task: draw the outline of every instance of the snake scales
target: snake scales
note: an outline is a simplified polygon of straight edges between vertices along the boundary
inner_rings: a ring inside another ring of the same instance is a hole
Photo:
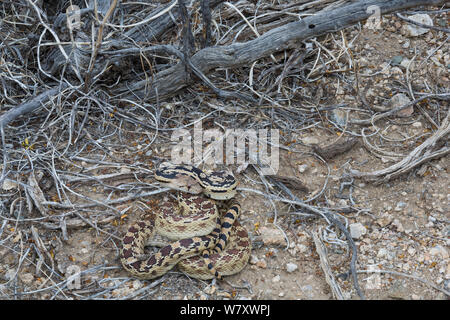
[[[201,279],[210,279],[237,273],[243,269],[248,261],[251,249],[251,243],[246,229],[238,223],[237,218],[240,212],[240,204],[232,198],[236,195],[236,181],[233,176],[224,172],[216,172],[206,173],[194,166],[165,166],[155,171],[155,177],[161,184],[181,191],[178,196],[178,204],[166,201],[161,204],[159,212],[150,212],[145,214],[140,221],[130,227],[122,240],[121,261],[124,268],[135,277],[143,279],[151,279],[161,276],[177,265],[179,270],[194,278]],[[156,233],[169,238],[171,242],[163,246],[155,253],[149,256],[144,253],[144,248],[148,242]],[[227,211],[221,217],[214,199],[223,200],[232,199]]]

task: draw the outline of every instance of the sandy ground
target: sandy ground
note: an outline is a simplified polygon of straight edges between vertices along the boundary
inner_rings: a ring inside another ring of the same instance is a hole
[[[346,298],[358,299],[351,279],[344,275],[349,269],[350,257],[344,236],[328,226],[324,219],[305,216],[301,210],[280,202],[272,202],[258,194],[241,191],[237,196],[242,206],[241,222],[249,231],[254,243],[250,262],[243,271],[222,281],[201,281],[190,279],[175,270],[160,279],[144,281],[129,278],[118,261],[118,247],[127,227],[138,218],[142,208],[154,206],[164,195],[159,195],[119,205],[117,209],[131,208],[120,218],[101,224],[68,229],[68,240],[61,240],[61,231],[37,226],[39,234],[47,249],[41,260],[31,248],[36,245],[31,236],[31,222],[16,224],[12,219],[4,227],[0,252],[0,297],[27,299],[103,298],[190,299],[333,299],[333,295],[325,279],[312,236],[312,231],[317,231],[336,241],[326,241],[326,247],[330,266]],[[315,127],[290,137],[294,152],[280,150],[280,176],[298,177],[308,189],[308,193],[293,189],[294,194],[301,199],[308,199],[321,191],[326,182],[326,187],[320,198],[310,203],[317,205],[326,203],[331,208],[358,208],[350,212],[338,212],[354,230],[355,242],[358,249],[358,276],[361,287],[368,299],[445,299],[449,297],[441,290],[450,290],[449,237],[449,156],[428,162],[394,180],[378,185],[355,178],[351,190],[341,184],[343,175],[349,167],[365,172],[384,168],[396,162],[388,157],[376,157],[361,145],[329,161],[326,165],[311,154],[310,142],[324,146],[340,138],[327,127]],[[405,78],[407,71],[403,66],[388,65],[393,57],[399,56],[416,61],[409,71],[414,86],[426,83],[438,86],[448,85],[448,43],[442,46],[442,38],[435,31],[413,39],[400,33],[403,23],[391,20],[383,20],[389,28],[377,33],[364,29],[353,44],[353,56],[359,63],[361,74],[379,71],[366,93],[372,103],[381,105],[392,97],[396,82]],[[410,117],[378,121],[377,125],[386,139],[394,141],[414,136],[426,135],[436,129],[416,107]],[[336,90],[335,100],[327,103],[355,102],[355,96],[346,85],[337,84],[336,78],[327,78],[321,85],[326,90]],[[254,170],[249,169],[236,175],[241,187],[266,192]],[[406,156],[424,138],[391,143],[389,150]],[[71,291],[63,280],[74,270],[85,270],[78,282]],[[93,197],[104,198],[101,187],[82,186],[78,190]],[[49,278],[35,271],[39,261],[48,266],[52,263],[55,271]],[[169,146],[161,141],[151,150],[160,157],[167,155]],[[151,165],[157,158],[143,156],[142,161]],[[438,101],[444,117],[449,105]],[[361,77],[361,88],[368,84],[368,77]],[[354,30],[344,32],[349,40],[355,34]],[[152,177],[144,177],[141,181],[153,183]],[[46,195],[49,199],[55,192],[51,188]],[[106,174],[99,169],[90,174]],[[27,218],[39,217],[36,213]]]

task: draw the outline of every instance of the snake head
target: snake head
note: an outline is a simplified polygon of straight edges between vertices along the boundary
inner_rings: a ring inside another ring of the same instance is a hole
[[[220,171],[206,172],[196,167],[188,165],[163,165],[155,171],[155,178],[159,181],[161,185],[169,187],[173,189],[180,190],[185,192],[197,194],[203,192],[208,198],[219,200],[225,200],[233,198],[236,194],[237,182],[233,174],[227,171]]]

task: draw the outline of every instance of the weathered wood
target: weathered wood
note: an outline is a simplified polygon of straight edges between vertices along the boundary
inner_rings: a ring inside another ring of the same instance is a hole
[[[182,24],[182,7],[177,4],[174,8],[147,23],[137,25],[124,33],[124,39],[131,39],[135,43],[144,43],[159,42],[162,35],[173,27],[178,23]],[[76,66],[79,74],[89,73],[96,75],[103,70],[108,62],[103,60],[98,56],[95,57],[95,64],[92,65],[91,51],[81,47],[71,45],[61,45],[64,50],[70,58],[70,65]],[[44,67],[50,74],[57,75],[60,70],[67,64],[67,59],[59,48],[54,48],[47,56],[43,63]],[[107,50],[112,46],[123,47],[123,39],[115,39],[108,44],[101,43],[100,54]],[[102,15],[105,15],[110,7],[110,0],[97,0],[97,8]],[[143,20],[151,18],[166,10],[173,5],[175,0],[149,13]],[[64,30],[66,15],[62,12],[55,20],[54,26]],[[83,42],[90,40],[84,33],[78,33],[76,40]],[[210,10],[226,0],[210,0]],[[80,14],[84,14],[93,11],[94,7],[93,8],[81,9]],[[93,70],[88,72],[88,66],[93,66]],[[67,72],[72,73],[72,68],[68,68]]]
[[[165,32],[169,29],[175,26],[176,21],[180,19],[180,10],[173,10],[172,15],[166,14],[157,19],[154,20],[144,26],[135,27],[126,32],[125,34],[127,38],[130,38],[137,42],[145,42],[158,40],[161,36]],[[211,0],[209,4],[211,9],[212,9],[221,3],[226,1],[224,0]],[[170,3],[165,6],[151,12],[149,16],[155,15],[159,12],[164,10],[172,4]]]
[[[445,0],[362,0],[346,6],[331,10],[321,11],[315,15],[309,16],[301,20],[287,24],[267,32],[258,38],[244,43],[236,43],[226,46],[217,46],[204,48],[192,56],[191,61],[202,73],[207,74],[216,68],[232,68],[250,64],[255,61],[281,50],[295,48],[299,42],[314,37],[330,32],[334,32],[366,19],[371,15],[371,11],[367,12],[368,6],[378,6],[382,15],[423,5],[437,5],[445,3]],[[149,85],[146,80],[139,81],[118,90],[118,94],[128,97],[138,97],[152,101],[163,98],[169,97],[177,93],[181,89],[192,83],[192,79],[186,78],[184,64],[180,63],[156,74]]]
[[[317,254],[319,255],[320,261],[320,265],[325,276],[325,279],[333,293],[333,297],[337,300],[346,300],[342,291],[339,285],[334,276],[329,263],[326,252],[326,248],[321,239],[320,236],[319,230],[312,231],[312,235],[314,242]]]
[[[319,145],[314,145],[312,146],[312,150],[320,156],[326,161],[330,160],[334,158],[338,155],[342,154],[352,149],[359,142],[358,138],[354,137],[352,138],[351,138],[341,142],[333,143],[324,147],[320,147]]]
[[[61,82],[61,85],[47,91],[43,92],[31,100],[11,109],[4,113],[0,117],[0,128],[5,127],[6,125],[20,116],[31,112],[35,110],[45,103],[55,95],[67,87],[67,84]]]
[[[353,177],[362,178],[368,181],[376,181],[376,184],[384,183],[395,177],[405,173],[422,164],[430,160],[442,157],[450,153],[450,147],[442,146],[437,151],[433,151],[433,148],[438,146],[438,141],[448,141],[448,137],[450,133],[450,110],[448,110],[446,116],[437,130],[428,138],[424,142],[418,146],[400,161],[384,169],[368,172],[361,172],[357,170],[351,170],[350,172]]]

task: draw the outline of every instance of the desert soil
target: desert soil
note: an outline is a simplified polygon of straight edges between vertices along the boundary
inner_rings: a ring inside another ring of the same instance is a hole
[[[252,192],[240,191],[237,197],[242,206],[241,222],[248,230],[253,240],[252,258],[243,271],[222,281],[200,281],[192,279],[175,270],[157,280],[135,280],[122,269],[118,258],[120,239],[130,224],[137,220],[142,211],[156,206],[164,195],[160,194],[118,205],[119,210],[127,209],[121,218],[106,222],[67,229],[67,240],[63,239],[60,228],[55,230],[34,224],[47,250],[41,259],[29,248],[38,244],[30,240],[33,221],[19,221],[12,219],[4,226],[0,249],[0,297],[26,299],[76,299],[91,298],[112,299],[133,298],[158,299],[334,299],[324,275],[312,236],[314,230],[328,237],[325,245],[331,269],[346,298],[358,299],[351,278],[344,276],[348,270],[351,256],[343,236],[321,218],[309,216],[303,211],[288,204],[274,201]],[[325,163],[311,153],[311,142],[323,146],[341,138],[327,124],[303,130],[289,137],[291,151],[280,150],[280,175],[299,178],[308,189],[308,193],[292,189],[293,193],[302,200],[311,198],[326,186],[320,197],[310,203],[335,208],[353,207],[359,210],[337,212],[351,229],[358,249],[358,280],[367,299],[447,299],[450,284],[449,235],[449,156],[432,160],[395,179],[378,185],[354,178],[351,191],[342,178],[349,167],[365,172],[383,169],[402,158],[377,157],[361,144]],[[376,77],[360,77],[362,89],[372,80],[365,96],[371,103],[381,105],[395,94],[394,84],[405,83],[406,73],[414,87],[448,86],[449,51],[444,32],[432,31],[418,37],[409,37],[401,32],[405,23],[391,16],[383,18],[382,31],[352,28],[342,32],[346,39],[354,39],[352,46],[353,59],[358,62],[361,74],[377,73]],[[374,132],[378,128],[386,139],[391,139],[390,151],[405,156],[437,128],[415,107],[408,117],[391,117],[368,127],[368,132]],[[348,103],[355,106],[358,100],[347,83],[338,83],[337,78],[329,77],[319,85],[336,93],[330,104]],[[157,162],[170,155],[170,142],[157,139],[140,159],[152,169]],[[233,166],[240,188],[267,191],[255,172],[250,166],[239,174]],[[101,186],[75,185],[76,190],[93,198],[103,199],[107,197]],[[84,270],[79,287],[70,291],[65,280],[72,270]],[[413,61],[408,71],[403,65],[390,63],[396,55]],[[46,275],[36,271],[39,260],[48,266]],[[445,117],[448,107],[445,101],[436,101]],[[99,168],[88,172],[93,175],[107,174]],[[38,219],[39,213],[34,209],[27,219]],[[150,175],[142,178],[140,182],[155,183]],[[51,188],[45,192],[48,200],[56,193]],[[122,136],[132,145],[136,136]],[[132,183],[134,177],[121,183]],[[48,273],[53,266],[54,274]],[[92,164],[82,163],[87,168]],[[414,136],[418,139],[405,139]],[[334,37],[340,39],[340,33]]]

